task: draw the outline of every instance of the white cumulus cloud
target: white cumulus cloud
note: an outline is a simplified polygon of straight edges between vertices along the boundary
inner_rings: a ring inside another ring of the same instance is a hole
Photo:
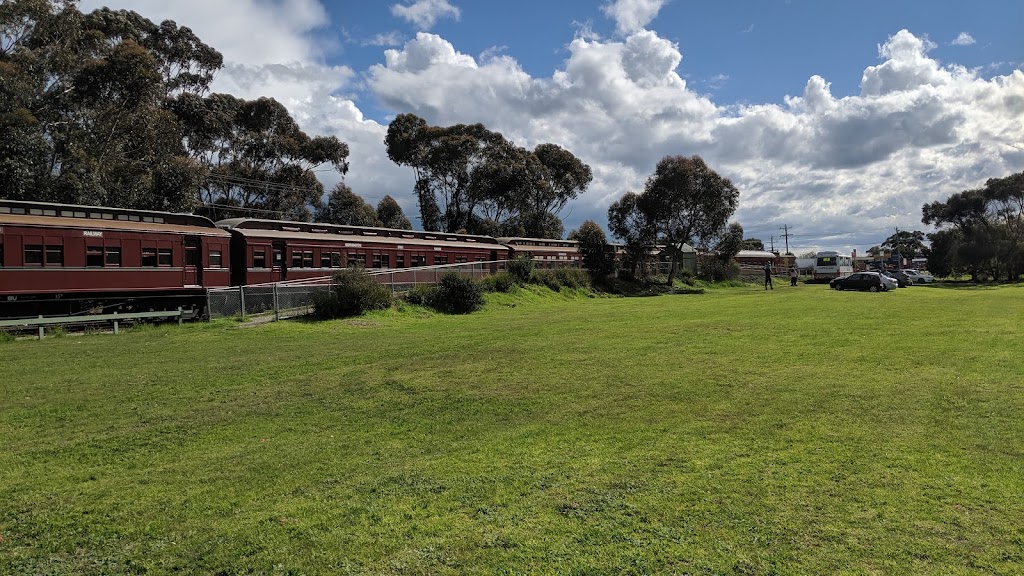
[[[951,45],[960,46],[966,46],[975,44],[976,40],[967,32],[961,32],[955,39],[950,42]]]
[[[601,7],[604,14],[615,21],[617,30],[620,34],[625,35],[639,31],[649,24],[658,14],[662,8],[670,0],[615,0]]]
[[[460,9],[452,4],[447,0],[417,0],[411,4],[395,4],[391,6],[391,14],[411,22],[422,30],[428,30],[433,27],[436,22],[442,18],[448,17],[457,20],[461,17]]]

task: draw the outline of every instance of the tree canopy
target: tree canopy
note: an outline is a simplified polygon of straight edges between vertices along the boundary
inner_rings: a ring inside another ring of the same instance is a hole
[[[389,126],[385,142],[389,157],[394,163],[414,168],[414,192],[419,207],[422,226],[426,230],[454,231],[464,230],[470,233],[549,237],[561,237],[564,230],[558,214],[568,202],[584,191],[592,179],[591,169],[569,152],[554,144],[541,144],[532,151],[516,146],[499,133],[487,129],[481,124],[461,124],[445,127],[430,126],[424,119],[412,114],[399,114]]]
[[[366,202],[349,187],[342,182],[336,185],[329,194],[325,202],[319,203],[314,214],[314,220],[318,222],[343,225],[376,227],[380,226],[377,213],[373,206]]]
[[[0,184],[0,193],[9,198],[188,212],[204,203],[263,209],[265,217],[308,217],[307,207],[323,193],[310,168],[325,163],[342,172],[347,169],[348,146],[333,137],[310,138],[300,131],[284,107],[269,98],[248,102],[229,95],[208,94],[212,79],[223,64],[222,55],[186,28],[169,21],[156,24],[135,12],[103,8],[84,14],[69,0],[8,0],[0,4]]]
[[[648,177],[643,194],[628,193],[610,207],[608,215],[610,229],[615,236],[625,241],[629,258],[638,258],[643,245],[657,243],[680,246],[684,243],[706,248],[725,231],[727,221],[736,209],[739,192],[730,180],[719,175],[706,164],[701,157],[667,156],[658,162],[653,175]],[[667,282],[672,282],[677,265],[673,255]]]
[[[918,231],[899,231],[888,237],[881,245],[881,248],[893,251],[899,254],[903,258],[916,258],[924,254],[925,248],[925,236],[924,232]]]
[[[928,235],[932,247],[927,252],[929,267],[934,273],[943,270],[969,273],[976,280],[983,276],[1014,281],[1024,273],[1024,171],[1004,177],[988,180],[983,188],[963,191],[952,195],[945,201],[937,201],[924,205],[922,223],[938,226],[940,231]]]
[[[604,230],[597,224],[591,220],[585,220],[578,229],[574,230],[569,234],[568,238],[577,241],[582,257],[584,266],[595,281],[599,281],[607,277],[614,269],[614,254],[606,238]]]

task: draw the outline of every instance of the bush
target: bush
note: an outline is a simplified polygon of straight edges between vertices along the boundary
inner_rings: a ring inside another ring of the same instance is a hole
[[[464,276],[454,272],[448,272],[440,279],[432,306],[442,312],[452,314],[466,314],[480,309],[484,305],[483,289],[480,283],[468,276]]]
[[[555,270],[555,275],[563,286],[572,289],[589,289],[591,285],[591,278],[589,273],[583,269],[566,267]]]
[[[9,332],[5,330],[0,329],[0,343],[13,341],[16,339],[14,335]]]
[[[516,282],[522,285],[529,283],[532,275],[535,269],[535,263],[532,258],[525,256],[521,256],[508,261],[507,268],[509,274],[514,278]]]
[[[319,318],[334,318],[360,315],[368,311],[389,308],[393,302],[393,296],[390,289],[382,285],[366,274],[364,270],[351,268],[343,270],[334,275],[331,293],[314,298],[314,315]]]
[[[431,285],[417,284],[412,287],[404,296],[404,300],[409,304],[432,307],[437,293],[437,288]]]
[[[545,286],[554,291],[558,291],[562,288],[562,284],[555,270],[537,269],[532,272],[530,279],[530,283]]]
[[[740,275],[740,266],[734,262],[724,262],[717,258],[707,258],[701,260],[699,268],[698,275],[701,279],[713,282],[738,279]]]
[[[483,278],[481,283],[484,290],[488,292],[499,292],[506,293],[511,291],[516,285],[514,278],[507,272],[499,272]]]

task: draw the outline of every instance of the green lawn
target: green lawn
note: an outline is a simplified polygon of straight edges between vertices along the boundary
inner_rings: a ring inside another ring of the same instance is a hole
[[[915,287],[878,295],[801,287],[712,289],[708,294],[627,299],[494,296],[484,312],[453,318],[412,310],[328,323],[282,322],[241,330],[232,322],[142,329],[133,333],[0,342],[0,574],[258,573],[481,574],[1022,574],[1024,566],[1024,287],[958,289]]]

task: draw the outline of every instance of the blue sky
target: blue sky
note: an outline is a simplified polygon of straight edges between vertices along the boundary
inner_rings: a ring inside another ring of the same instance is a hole
[[[661,156],[699,154],[741,189],[740,206],[735,216],[750,235],[767,240],[787,224],[793,228],[792,247],[797,251],[819,248],[863,249],[880,242],[896,228],[929,230],[920,223],[922,204],[1024,169],[1024,45],[1018,28],[1024,20],[1024,3],[1016,0],[936,1],[843,1],[777,0],[718,2],[675,0],[361,0],[236,0],[230,3],[205,0],[83,0],[85,10],[104,4],[136,10],[156,21],[168,18],[194,29],[201,38],[224,53],[226,64],[213,88],[246,97],[273,96],[285,104],[308,133],[336,135],[350,144],[352,168],[344,181],[371,202],[392,194],[415,221],[411,170],[391,164],[381,143],[389,121],[396,113],[413,112],[438,125],[478,121],[527,147],[550,141],[569,149],[594,168],[594,183],[562,213],[567,231],[589,217],[604,226],[608,205],[629,190],[639,190]],[[329,189],[341,176],[324,172],[320,177]]]

